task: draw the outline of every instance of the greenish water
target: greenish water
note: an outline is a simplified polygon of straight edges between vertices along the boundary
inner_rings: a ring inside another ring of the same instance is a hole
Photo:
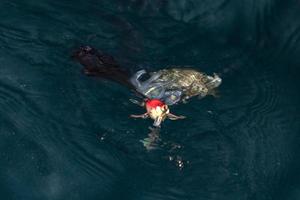
[[[300,17],[299,1],[278,1],[272,0],[252,1],[207,0],[199,1],[193,0],[171,1],[149,0],[99,1],[93,0],[55,1],[45,0],[33,1],[1,0],[0,5],[0,118],[0,200],[77,200],[81,199],[96,200],[294,200],[300,200],[299,115]],[[172,112],[188,116],[186,120],[164,123],[154,150],[148,151],[141,141],[148,137],[151,121],[130,119],[128,115],[144,112],[128,100],[135,96],[123,86],[82,75],[80,65],[70,59],[71,51],[81,45],[90,45],[112,54],[123,66],[156,70],[172,65],[181,66],[192,66],[207,73],[226,72],[220,90],[220,98],[193,99],[189,103],[172,107]]]

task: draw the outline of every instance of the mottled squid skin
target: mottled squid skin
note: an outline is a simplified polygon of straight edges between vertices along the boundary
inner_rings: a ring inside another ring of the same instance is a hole
[[[146,73],[144,70],[139,71],[131,77],[130,81],[135,87],[137,91],[143,94],[149,98],[154,98],[161,99],[168,105],[172,105],[177,103],[180,101],[184,101],[194,96],[204,97],[209,94],[212,94],[215,88],[216,88],[220,85],[222,81],[220,77],[216,74],[213,76],[206,75],[206,74],[193,69],[179,68],[174,68],[170,69],[165,69],[150,73],[150,78],[143,82],[139,81],[142,75]]]
[[[184,101],[194,96],[205,97],[206,95],[213,94],[214,90],[221,84],[222,80],[218,75],[210,76],[198,71],[194,69],[182,68],[163,69],[158,71],[149,73],[150,78],[144,81],[141,81],[141,77],[147,73],[145,70],[141,70],[132,75],[127,68],[119,66],[117,62],[111,56],[104,53],[89,46],[83,46],[73,52],[72,57],[84,66],[83,72],[87,75],[92,76],[96,76],[112,80],[128,87],[134,90],[146,98],[153,99],[160,99],[168,105],[172,105],[182,101]]]

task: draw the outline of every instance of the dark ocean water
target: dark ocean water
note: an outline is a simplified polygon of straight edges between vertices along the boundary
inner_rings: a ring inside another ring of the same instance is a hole
[[[217,0],[213,1],[179,0],[116,0],[112,1],[90,0],[59,1],[43,0],[0,0],[0,9],[0,200],[186,200],[300,200],[300,194],[300,113],[300,78],[300,2],[291,0],[286,1],[272,0]],[[156,70],[172,65],[191,66],[208,73],[225,72],[219,98],[192,99],[189,103],[171,107],[172,112],[188,116],[186,120],[165,122],[159,134],[159,140],[154,145],[155,149],[147,150],[142,143],[150,132],[151,120],[135,120],[128,118],[130,114],[143,113],[142,109],[128,101],[135,96],[124,87],[113,83],[81,75],[81,66],[69,58],[73,49],[88,44],[112,54],[123,66]]]

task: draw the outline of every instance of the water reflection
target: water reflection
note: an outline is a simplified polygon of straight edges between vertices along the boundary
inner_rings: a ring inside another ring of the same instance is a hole
[[[156,149],[163,146],[162,145],[163,143],[160,137],[160,127],[149,127],[150,132],[147,137],[140,141],[146,149],[146,150],[150,151]]]
[[[159,150],[163,151],[163,154],[162,159],[167,160],[175,166],[180,170],[184,169],[184,168],[188,163],[189,165],[189,161],[184,159],[181,154],[182,154],[182,152],[183,146],[177,143],[170,141],[164,141],[160,136],[161,127],[149,127],[150,132],[148,133],[148,137],[147,137],[140,141],[148,152],[155,150]]]

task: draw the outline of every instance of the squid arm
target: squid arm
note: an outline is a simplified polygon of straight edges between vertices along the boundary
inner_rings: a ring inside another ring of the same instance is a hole
[[[170,120],[174,120],[183,119],[187,118],[184,116],[178,116],[171,113],[168,113],[167,116]]]
[[[147,113],[143,113],[145,114],[135,115],[130,115],[130,117],[135,118],[141,118],[145,119],[149,117],[149,114]]]

